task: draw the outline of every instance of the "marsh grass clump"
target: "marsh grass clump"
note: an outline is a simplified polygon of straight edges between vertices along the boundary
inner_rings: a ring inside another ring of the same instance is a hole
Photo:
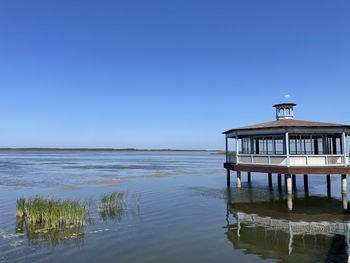
[[[111,193],[102,195],[100,202],[99,209],[110,209],[108,208],[115,209],[126,209],[127,207],[127,194],[120,192],[113,192]]]
[[[128,194],[123,192],[113,192],[111,193],[102,195],[101,197],[99,206],[98,210],[102,219],[103,220],[112,219],[112,220],[116,219],[120,221],[123,215],[128,213],[128,199],[127,201]]]
[[[16,206],[16,215],[19,217],[23,217],[25,214],[25,198],[22,197],[22,198],[17,199]]]
[[[93,197],[88,198],[84,203],[87,211],[88,216],[90,216],[90,214],[91,210],[95,203],[95,199],[94,201]]]
[[[81,202],[80,200],[66,200],[51,198],[47,198],[36,196],[36,197],[27,199],[23,198],[18,198],[16,207],[17,209],[16,216],[23,218],[30,223],[38,223],[45,224],[48,226],[53,227],[65,225],[83,225],[85,221],[85,216],[86,204]]]

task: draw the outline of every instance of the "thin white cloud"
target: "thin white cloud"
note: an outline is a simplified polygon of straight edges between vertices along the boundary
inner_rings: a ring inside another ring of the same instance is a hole
[[[284,98],[291,98],[291,95],[290,94],[286,94],[285,96],[284,94]]]

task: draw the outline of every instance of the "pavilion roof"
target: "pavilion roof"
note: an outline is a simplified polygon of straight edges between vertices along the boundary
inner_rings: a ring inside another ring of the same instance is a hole
[[[228,130],[222,133],[225,134],[234,131],[244,130],[248,130],[261,129],[268,128],[299,127],[339,127],[350,128],[350,125],[341,124],[329,123],[318,122],[308,121],[289,119],[283,119],[279,120],[274,121],[261,123],[253,125],[245,126],[233,129]]]

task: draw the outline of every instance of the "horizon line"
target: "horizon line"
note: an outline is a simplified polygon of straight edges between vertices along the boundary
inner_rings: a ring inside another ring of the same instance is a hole
[[[70,148],[50,147],[3,147],[5,148],[0,148],[0,151],[174,151],[201,152],[220,152],[224,150],[219,150],[191,149],[178,149],[164,148],[156,149],[128,148],[108,148],[100,147],[102,148],[95,147],[91,148],[87,147]]]

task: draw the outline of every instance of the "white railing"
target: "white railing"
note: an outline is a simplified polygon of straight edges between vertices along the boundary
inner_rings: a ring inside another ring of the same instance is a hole
[[[289,165],[292,166],[347,166],[349,163],[349,157],[344,158],[344,155],[289,155]],[[287,155],[274,155],[252,154],[228,154],[227,159],[227,163],[241,164],[272,165],[287,166]]]

